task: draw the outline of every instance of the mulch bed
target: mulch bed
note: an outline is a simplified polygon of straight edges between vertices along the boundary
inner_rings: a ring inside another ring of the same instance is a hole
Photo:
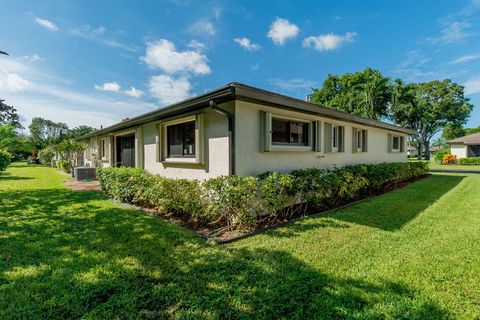
[[[74,191],[100,191],[100,185],[98,181],[68,181],[64,182],[64,185],[68,187]]]

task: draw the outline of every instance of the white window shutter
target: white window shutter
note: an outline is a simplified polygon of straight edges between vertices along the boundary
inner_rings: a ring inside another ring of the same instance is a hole
[[[265,152],[269,152],[271,151],[272,141],[272,114],[269,112],[262,112],[263,123],[262,128],[263,128],[262,132],[263,150]]]
[[[313,122],[314,126],[314,143],[313,148],[314,146],[314,151],[320,152],[321,150],[321,138],[322,134],[321,127],[321,122],[319,121],[315,121]]]
[[[387,139],[387,145],[388,143],[387,148],[388,152],[390,153],[392,152],[392,148],[393,138],[392,134],[388,134]]]

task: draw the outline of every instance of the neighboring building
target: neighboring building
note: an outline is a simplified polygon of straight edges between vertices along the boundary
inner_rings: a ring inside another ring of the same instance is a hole
[[[467,158],[480,157],[480,132],[458,138],[448,141],[451,147],[451,153],[459,158]]]
[[[234,174],[243,176],[260,174],[269,171],[287,172],[302,168],[330,168],[361,163],[401,162],[407,160],[406,139],[413,131],[389,124],[361,117],[238,83],[233,83],[219,89],[124,121],[79,138],[90,145],[85,154],[84,164],[103,167],[115,165],[143,168],[153,173],[176,178],[203,179],[224,175]]]
[[[416,147],[414,146],[407,146],[407,153],[408,157],[418,157],[418,151]],[[443,146],[434,146],[430,147],[430,153],[434,154],[436,152],[444,150],[446,148]]]

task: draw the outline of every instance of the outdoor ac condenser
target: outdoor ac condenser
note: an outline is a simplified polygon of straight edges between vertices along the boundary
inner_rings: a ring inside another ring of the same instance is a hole
[[[79,181],[83,181],[88,180],[86,181],[92,180],[96,180],[96,168],[94,167],[75,167],[74,170],[74,175],[75,179]]]

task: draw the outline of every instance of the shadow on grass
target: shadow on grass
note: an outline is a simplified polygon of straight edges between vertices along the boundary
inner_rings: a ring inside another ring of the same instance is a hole
[[[380,279],[374,283],[355,278],[336,277],[316,269],[285,251],[272,249],[254,249],[213,246],[199,239],[191,232],[134,210],[120,208],[105,200],[99,192],[74,192],[64,189],[48,189],[0,192],[0,228],[2,237],[0,248],[0,318],[178,318],[229,318],[236,319],[273,318],[303,319],[314,318],[430,318],[434,319],[449,318],[448,312],[432,302],[418,299],[415,291],[400,284]]]
[[[0,173],[0,181],[7,181],[24,180],[30,180],[34,178],[29,177],[17,176],[13,176],[9,173]]]
[[[408,223],[450,191],[456,187],[466,176],[457,175],[433,175],[413,183],[403,188],[376,197],[356,205],[328,215],[330,217],[341,221],[364,225],[388,231],[393,231],[401,229],[404,225]]]

